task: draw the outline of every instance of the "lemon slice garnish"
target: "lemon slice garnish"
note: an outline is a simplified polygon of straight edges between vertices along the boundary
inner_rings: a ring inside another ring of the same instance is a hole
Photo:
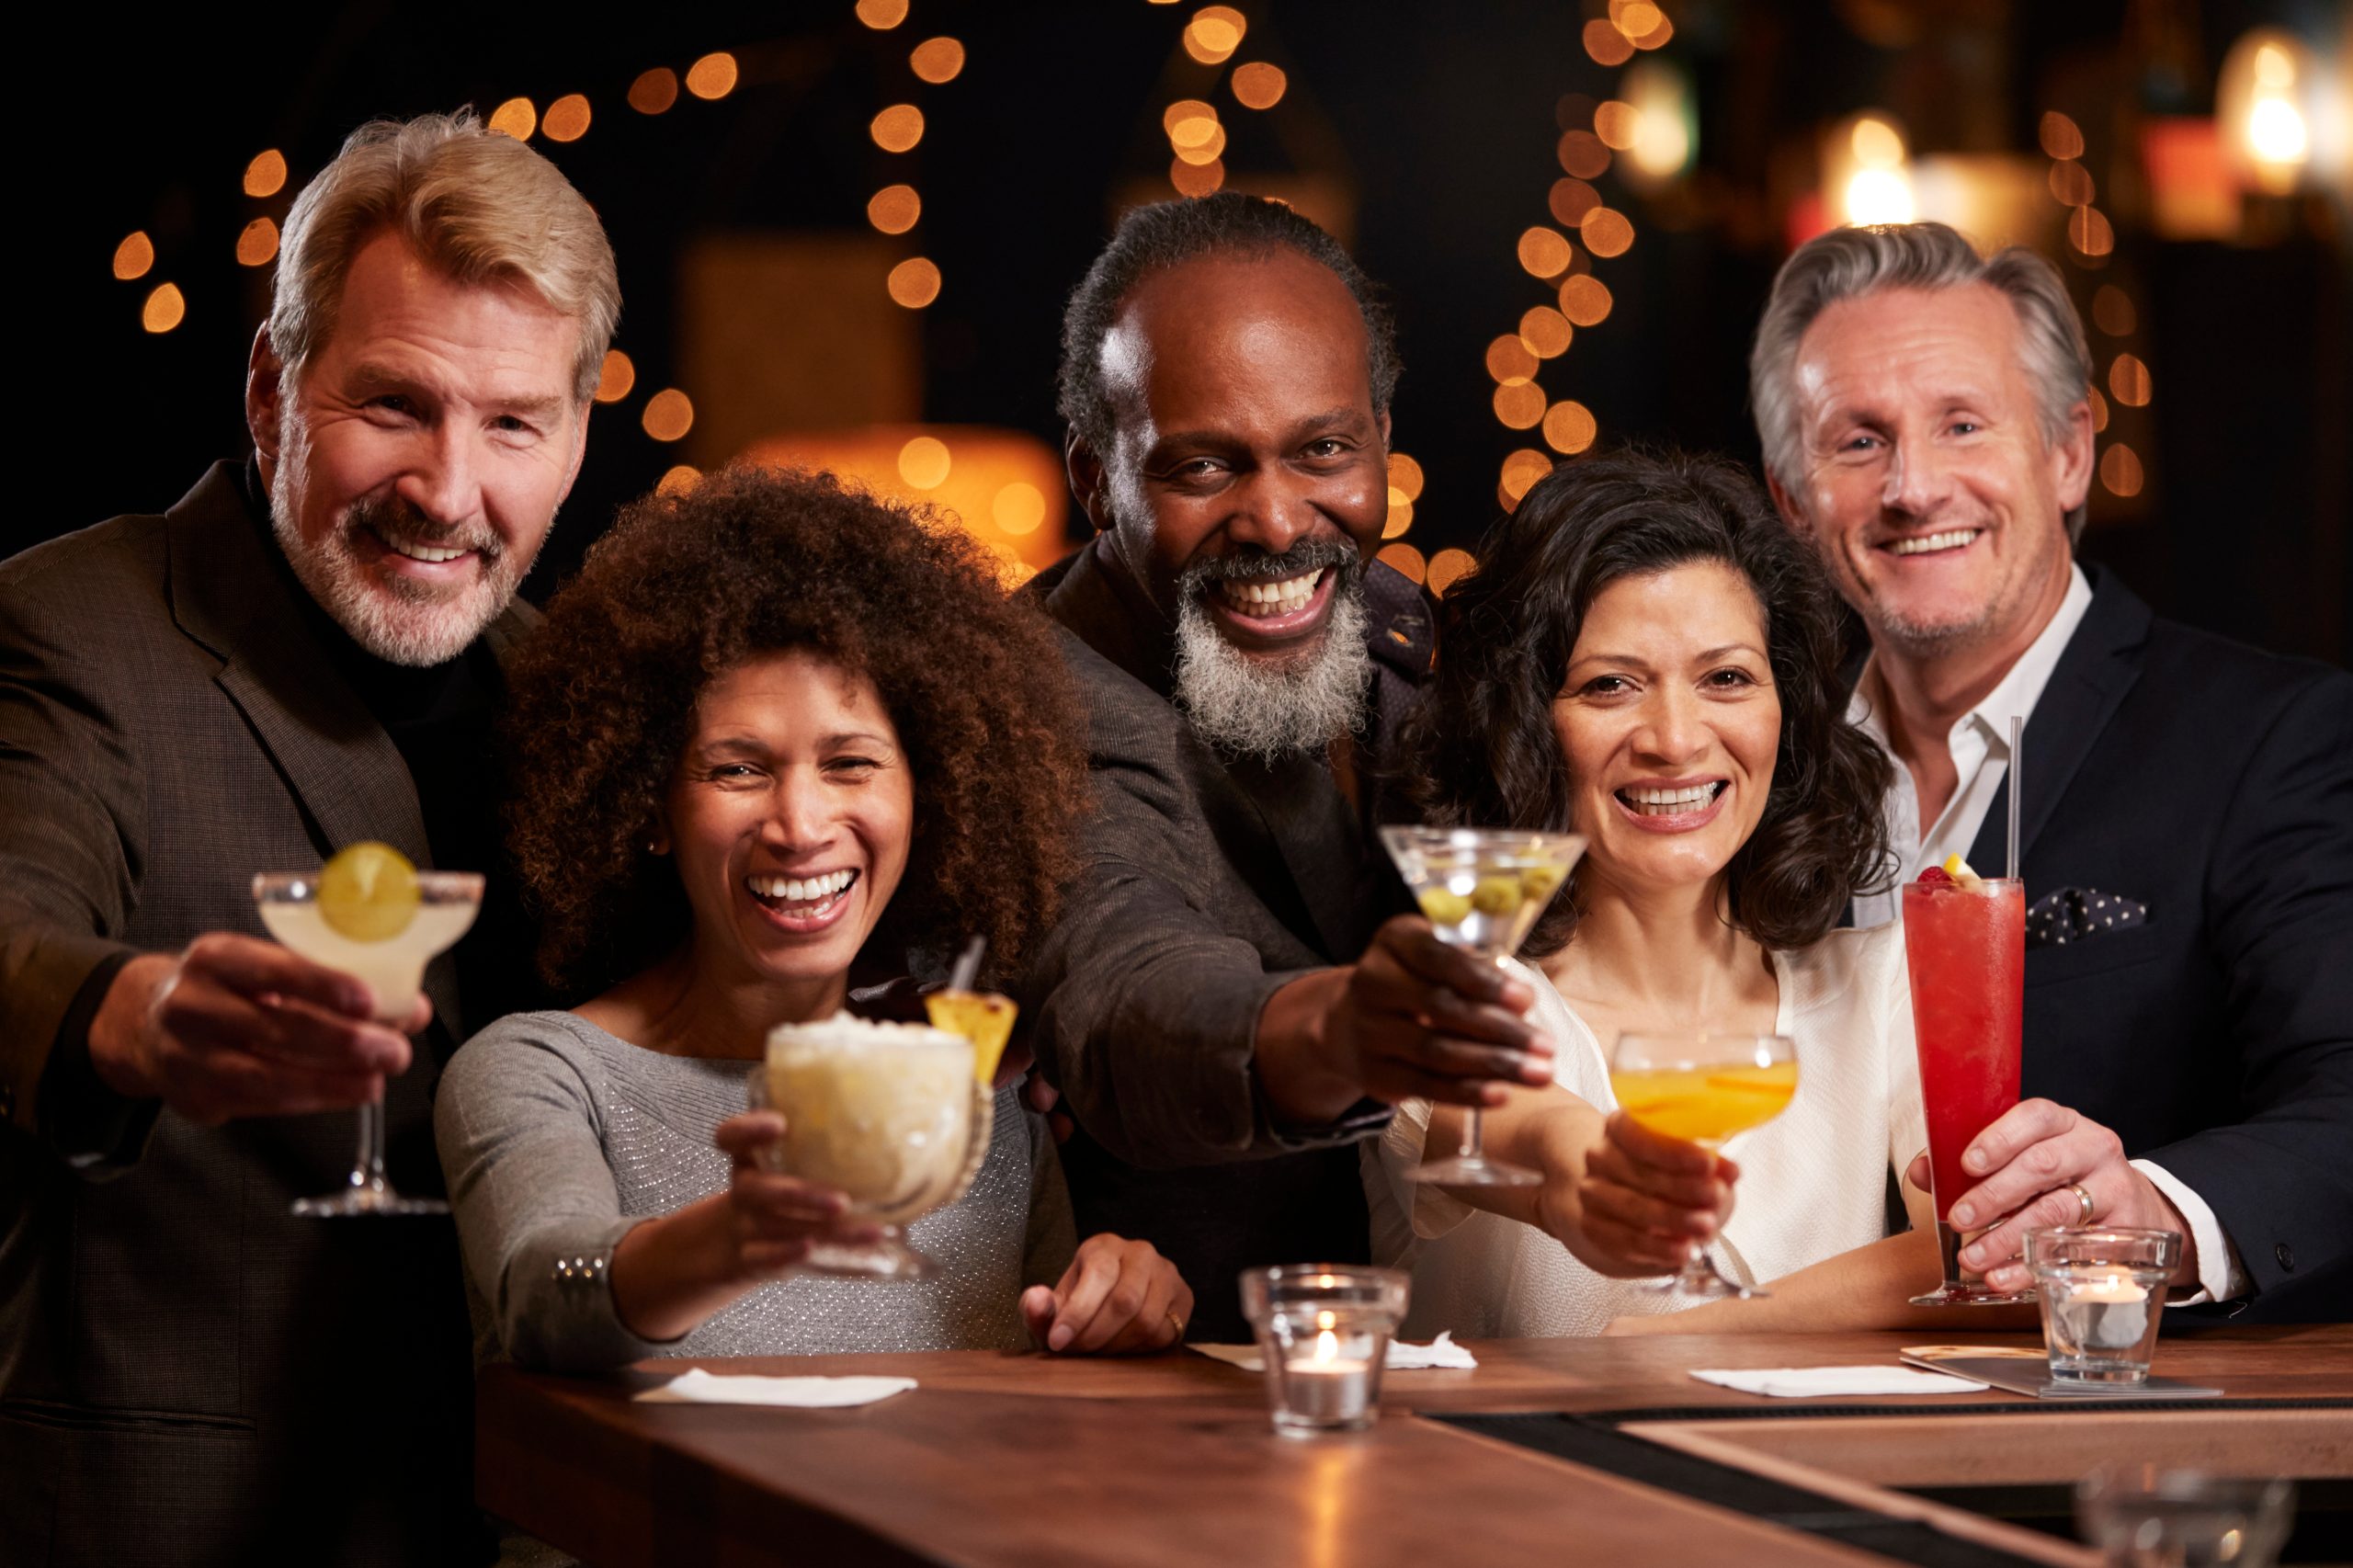
[[[1965,888],[1972,888],[1982,885],[1984,879],[1971,869],[1960,854],[1948,855],[1943,864],[1943,870],[1957,883]]]
[[[395,848],[379,842],[365,841],[343,848],[320,872],[316,903],[321,917],[331,929],[352,941],[381,942],[398,936],[408,927],[421,903],[415,867]]]

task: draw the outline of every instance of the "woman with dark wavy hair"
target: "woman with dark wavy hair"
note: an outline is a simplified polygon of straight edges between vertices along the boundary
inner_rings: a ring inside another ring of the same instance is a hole
[[[996,973],[1013,972],[1053,914],[1086,778],[1075,702],[1045,619],[1004,594],[994,562],[963,532],[818,474],[741,469],[633,505],[558,595],[511,676],[512,840],[524,886],[543,919],[540,968],[577,1006],[501,1019],[460,1050],[441,1083],[436,1119],[483,1355],[581,1370],[656,1356],[966,1347],[1135,1350],[1172,1344],[1192,1305],[1182,1279],[1148,1244],[1099,1234],[1075,1251],[1053,1143],[1001,1074],[993,1142],[967,1197],[915,1221],[910,1235],[941,1270],[884,1290],[791,1272],[815,1245],[872,1239],[842,1220],[843,1195],[765,1170],[756,1156],[785,1131],[776,1112],[744,1110],[769,1028],[910,1000],[905,973],[980,934]]]
[[[1900,931],[1833,930],[1852,893],[1883,876],[1886,756],[1844,718],[1837,600],[1812,558],[1787,532],[1753,481],[1728,462],[1623,450],[1563,466],[1533,488],[1482,544],[1475,568],[1445,597],[1439,666],[1404,742],[1420,802],[1432,821],[1583,834],[1586,853],[1511,967],[1540,998],[1530,1016],[1555,1037],[1556,1085],[1521,1092],[1485,1120],[1489,1153],[1541,1171],[1544,1186],[1461,1194],[1491,1213],[1403,1181],[1427,1140],[1454,1148],[1456,1111],[1408,1103],[1369,1163],[1378,1251],[1415,1259],[1415,1318],[1471,1334],[1584,1334],[1684,1302],[1620,1281],[1671,1271],[1694,1245],[1709,1245],[1725,1274],[1746,1284],[1797,1274],[1768,1299],[1697,1309],[1721,1322],[1823,1326],[1901,1305],[1894,1290],[1934,1278],[1935,1256],[1910,1237],[1881,1245],[1887,1177],[1924,1145]],[[1606,1053],[1626,1031],[1791,1036],[1799,1042],[1799,1093],[1779,1118],[1730,1142],[1731,1158],[1646,1131],[1612,1108]]]

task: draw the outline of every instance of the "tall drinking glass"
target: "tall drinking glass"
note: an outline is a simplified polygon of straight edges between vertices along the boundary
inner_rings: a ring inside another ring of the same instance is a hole
[[[1586,845],[1584,837],[1570,834],[1447,827],[1387,826],[1380,830],[1383,843],[1440,941],[1474,951],[1496,964],[1516,952],[1552,898],[1561,890]],[[1466,1115],[1461,1147],[1455,1155],[1419,1165],[1411,1175],[1418,1182],[1459,1187],[1537,1185],[1542,1178],[1533,1171],[1483,1155],[1481,1112],[1472,1107]]]
[[[1913,1300],[1913,1305],[2001,1304],[2033,1301],[2032,1291],[2004,1293],[1961,1278],[1958,1255],[1965,1238],[1949,1221],[1949,1206],[1976,1184],[1961,1166],[1961,1156],[1979,1132],[2019,1101],[2025,904],[2022,881],[2006,878],[1957,882],[1909,882],[1901,892],[1920,1084],[1929,1141],[1932,1188],[1944,1282],[1938,1290]]]
[[[1609,1062],[1611,1091],[1624,1112],[1646,1130],[1717,1151],[1729,1138],[1770,1120],[1786,1108],[1797,1091],[1799,1070],[1795,1042],[1788,1037],[1628,1032],[1620,1036]],[[1770,1293],[1760,1287],[1742,1285],[1723,1278],[1701,1248],[1694,1247],[1679,1272],[1650,1288],[1700,1301],[1725,1297],[1761,1298]]]
[[[251,887],[264,926],[279,943],[310,961],[356,976],[369,985],[376,1002],[376,1021],[398,1027],[415,1010],[426,964],[461,938],[476,919],[485,880],[475,872],[416,871],[416,903],[405,921],[378,936],[363,928],[337,929],[319,906],[319,872],[256,874]],[[360,1129],[355,1165],[342,1191],[296,1200],[291,1212],[306,1217],[446,1214],[449,1207],[444,1200],[404,1197],[392,1187],[385,1175],[384,1112],[381,1096],[358,1108]]]

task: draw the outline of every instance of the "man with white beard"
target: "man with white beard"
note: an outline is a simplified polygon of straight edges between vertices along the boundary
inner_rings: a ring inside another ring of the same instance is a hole
[[[1201,1287],[1193,1338],[1246,1338],[1230,1282],[1246,1266],[1367,1257],[1366,1208],[1353,1142],[1380,1129],[1398,1098],[1499,1104],[1505,1082],[1550,1083],[1550,1045],[1519,1016],[1533,998],[1490,966],[1440,943],[1409,903],[1371,829],[1405,812],[1382,768],[1392,735],[1432,658],[1432,618],[1416,586],[1371,559],[1387,517],[1389,404],[1398,370],[1391,324],[1361,272],[1332,237],[1280,203],[1226,193],[1131,210],[1074,294],[1065,315],[1061,391],[1071,484],[1098,537],[1031,585],[1064,631],[1064,649],[1088,704],[1097,804],[1077,878],[1027,987],[1038,1052],[1078,1126],[1063,1154],[1080,1223],[1147,1238]]]
[[[504,655],[537,617],[514,597],[580,467],[593,390],[620,307],[612,252],[592,210],[547,159],[465,114],[363,127],[293,204],[244,384],[251,456],[219,463],[162,516],[121,516],[0,562],[0,1540],[24,1562],[441,1564],[482,1560],[491,1543],[472,1504],[470,1344],[455,1246],[446,1220],[295,1218],[291,1201],[340,1187],[353,1162],[353,1106],[381,1098],[390,1179],[410,1194],[439,1189],[428,1102],[438,1062],[529,977],[529,937],[497,885],[469,937],[426,971],[427,1008],[380,1021],[368,985],[265,940],[249,889],[256,872],[311,870],[356,840],[385,841],[419,866],[495,871],[500,850],[491,742]]]

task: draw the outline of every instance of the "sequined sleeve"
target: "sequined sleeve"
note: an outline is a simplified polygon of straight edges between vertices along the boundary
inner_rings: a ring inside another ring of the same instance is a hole
[[[639,1219],[623,1214],[600,1137],[598,1102],[588,1077],[601,1068],[551,1014],[526,1014],[502,1018],[458,1051],[441,1080],[436,1106],[436,1133],[460,1241],[480,1349],[488,1356],[563,1372],[600,1369],[663,1354],[665,1346],[635,1336],[620,1321],[609,1285],[613,1248]]]

